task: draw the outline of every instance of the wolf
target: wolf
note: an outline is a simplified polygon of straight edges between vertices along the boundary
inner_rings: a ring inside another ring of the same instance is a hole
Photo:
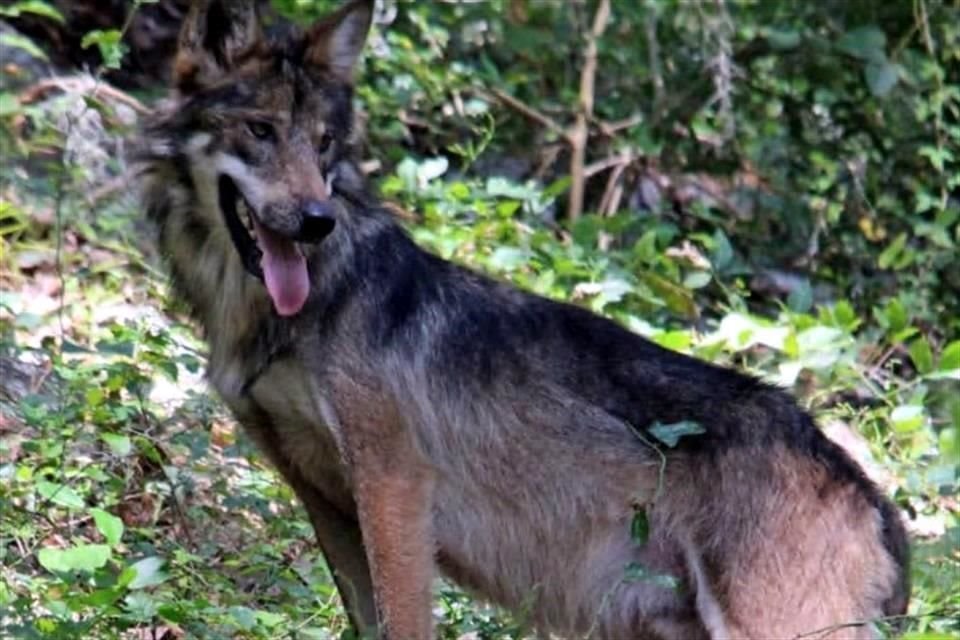
[[[573,638],[639,639],[873,637],[870,620],[904,613],[909,595],[907,537],[897,511],[846,453],[826,438],[787,394],[750,376],[670,351],[578,306],[536,296],[434,256],[417,246],[373,193],[357,165],[358,136],[353,109],[354,71],[371,23],[372,0],[353,0],[310,27],[266,35],[252,2],[194,1],[181,29],[169,98],[143,124],[141,151],[143,200],[178,295],[194,314],[209,346],[208,378],[237,419],[302,501],[357,634],[394,640],[424,640],[432,636],[431,583],[440,574],[482,599],[516,612],[533,632]],[[650,429],[680,423],[700,425],[670,448],[659,442]]]

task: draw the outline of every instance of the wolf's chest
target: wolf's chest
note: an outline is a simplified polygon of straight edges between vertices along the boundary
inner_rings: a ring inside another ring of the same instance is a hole
[[[221,394],[245,428],[261,447],[280,459],[272,462],[291,465],[314,486],[325,493],[329,490],[340,492],[348,485],[341,452],[343,443],[339,419],[319,380],[311,373],[292,360],[280,360],[271,364],[243,393]]]

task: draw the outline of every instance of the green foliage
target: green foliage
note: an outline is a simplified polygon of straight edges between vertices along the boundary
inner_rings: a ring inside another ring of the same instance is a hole
[[[123,57],[126,53],[125,48],[121,41],[122,35],[120,31],[116,29],[108,30],[95,30],[87,33],[82,40],[82,47],[87,48],[91,46],[96,46],[100,53],[105,68],[115,69],[119,68]]]
[[[638,158],[612,183],[642,196],[663,178],[676,186],[635,204],[565,222],[561,203],[572,182],[562,162],[507,178],[499,169],[513,161],[535,166],[560,138],[492,97],[497,89],[562,122],[577,104],[581,48],[593,5],[496,0],[483,3],[400,3],[396,17],[377,27],[357,95],[367,117],[368,153],[383,165],[375,178],[383,195],[411,214],[408,227],[418,242],[437,253],[546,296],[582,304],[669,348],[745,369],[794,391],[829,426],[849,426],[882,486],[910,516],[916,563],[908,638],[949,638],[957,633],[960,514],[960,277],[956,257],[960,240],[960,15],[954,3],[923,1],[893,3],[615,2],[613,22],[600,42],[595,116],[606,124],[632,118],[633,124],[608,136],[594,123],[588,162],[626,151]],[[118,106],[86,93],[25,105],[9,90],[0,91],[0,182],[0,357],[31,364],[30,385],[14,397],[0,397],[0,634],[26,638],[118,638],[151,633],[203,638],[339,637],[347,627],[325,565],[291,493],[253,452],[199,379],[205,354],[168,297],[138,226],[140,214],[128,198],[87,201],[93,166],[76,148],[79,129],[94,120],[107,137],[128,133]],[[437,612],[440,637],[516,638],[528,632],[522,614],[510,619],[441,584]],[[104,28],[83,38],[111,68],[124,60],[123,30]],[[643,425],[654,448],[698,436],[700,424]],[[334,2],[275,1],[280,11],[304,21],[325,13]],[[0,15],[32,14],[63,20],[48,2],[17,2],[0,9]],[[679,589],[678,578],[630,565],[623,577]],[[629,528],[637,545],[649,539],[651,523],[638,507]],[[599,171],[586,185],[595,210],[611,173]],[[2,44],[43,56],[37,43],[6,33]],[[108,153],[97,179],[122,176],[123,167]],[[756,283],[783,270],[788,286],[770,292]],[[714,198],[680,197],[680,184],[698,193],[717,187]]]
[[[815,280],[855,290],[865,305],[887,294],[893,281],[921,294],[914,303],[929,321],[958,329],[960,279],[952,267],[960,233],[960,203],[957,199],[960,101],[960,15],[955,5],[919,1],[877,5],[861,2],[797,5],[778,3],[732,3],[727,10],[699,2],[614,3],[613,27],[601,42],[596,95],[598,118],[611,123],[634,117],[635,124],[614,137],[593,134],[589,154],[594,159],[628,151],[653,162],[658,172],[674,176],[694,170],[731,174],[730,200],[689,211],[683,225],[712,233],[719,227],[742,243],[745,273],[787,262],[798,264]],[[361,95],[370,115],[371,147],[377,157],[400,163],[412,141],[425,156],[451,155],[476,136],[477,114],[493,118],[497,133],[487,144],[488,152],[539,161],[536,151],[557,141],[556,134],[489,99],[493,90],[509,93],[536,110],[550,114],[572,113],[579,87],[577,55],[591,15],[561,3],[491,2],[470,4],[423,3],[405,7],[381,34],[381,47],[368,57]],[[813,302],[801,291],[790,304],[801,311]],[[719,78],[721,62],[729,63],[731,77]],[[704,43],[706,34],[717,40],[712,49]],[[737,27],[721,29],[726,17]]]
[[[23,14],[33,14],[46,17],[58,23],[64,23],[64,18],[60,11],[49,3],[41,0],[22,0],[13,3],[6,7],[0,8],[0,16],[7,17],[17,17]]]

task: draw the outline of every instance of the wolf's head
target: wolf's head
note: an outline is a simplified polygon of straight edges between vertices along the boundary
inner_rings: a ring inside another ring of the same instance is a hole
[[[200,0],[193,3],[183,25],[173,69],[174,98],[151,128],[164,151],[156,152],[188,174],[199,204],[195,213],[208,225],[224,225],[246,270],[262,280],[279,315],[293,315],[303,307],[310,289],[306,257],[311,247],[333,232],[338,218],[343,219],[343,202],[336,195],[337,172],[345,167],[352,135],[352,74],[371,22],[373,0],[353,0],[305,31],[291,29],[281,38],[269,39],[263,34],[252,0]]]

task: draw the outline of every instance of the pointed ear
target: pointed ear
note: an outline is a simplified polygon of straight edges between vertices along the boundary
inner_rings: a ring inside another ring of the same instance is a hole
[[[365,42],[372,20],[374,0],[353,0],[311,27],[306,35],[306,45],[305,62],[327,68],[340,78],[347,81],[352,80],[355,67]]]
[[[254,0],[193,0],[181,29],[173,70],[174,86],[183,91],[189,91],[212,81],[232,67],[242,54],[256,46],[261,41],[262,36]]]

